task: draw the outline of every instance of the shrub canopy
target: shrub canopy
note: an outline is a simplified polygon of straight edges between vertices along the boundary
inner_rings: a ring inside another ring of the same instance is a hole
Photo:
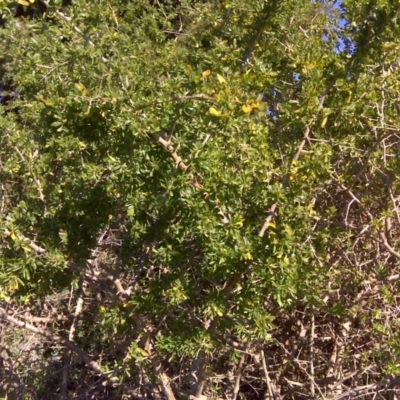
[[[391,391],[397,381],[398,336],[399,210],[399,44],[398,5],[388,0],[347,0],[338,5],[321,1],[270,0],[170,1],[75,0],[71,5],[19,0],[26,17],[13,18],[15,1],[0,2],[3,14],[1,74],[4,101],[0,109],[0,179],[1,183],[0,236],[0,278],[3,320],[14,311],[23,311],[42,334],[53,328],[41,345],[51,350],[38,352],[41,367],[60,358],[66,345],[67,386],[60,381],[43,382],[26,361],[19,371],[23,393],[49,393],[49,385],[59,386],[63,396],[79,387],[97,391],[93,376],[109,384],[109,397],[132,393],[153,396],[160,392],[170,400],[187,396],[260,398],[274,396],[342,399],[350,389],[358,395]],[[71,362],[71,356],[84,360],[87,368]],[[11,349],[19,339],[13,335],[7,339]],[[9,385],[7,393],[18,397],[17,390]],[[70,371],[81,369],[81,381]],[[64,342],[66,330],[70,330],[69,343]]]

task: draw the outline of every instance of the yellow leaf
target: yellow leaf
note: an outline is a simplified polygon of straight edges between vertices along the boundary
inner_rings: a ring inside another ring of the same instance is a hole
[[[80,83],[76,83],[75,85],[78,89],[82,91],[86,89],[86,88],[83,83],[79,82]]]
[[[211,70],[208,69],[208,70],[203,71],[202,75],[204,79],[205,78],[207,77],[211,74]]]
[[[24,6],[29,6],[30,4],[28,1],[24,0],[19,0],[18,3],[19,4],[23,5]]]
[[[217,74],[217,78],[220,83],[226,83],[226,81],[224,77],[223,77],[219,74]]]
[[[2,300],[6,302],[6,303],[10,303],[11,302],[11,298],[4,293],[2,292],[0,292],[0,300]]]
[[[251,107],[254,109],[258,109],[259,108],[259,104],[254,102],[251,104]]]
[[[245,113],[250,113],[252,109],[251,105],[246,105],[248,104],[242,106],[242,111]]]
[[[269,222],[268,225],[268,227],[271,227],[275,229],[276,228],[276,224],[273,222]]]
[[[328,116],[325,116],[321,124],[321,128],[324,128],[327,122],[328,118]]]
[[[139,347],[138,348],[139,351],[143,356],[148,357],[149,355],[149,353],[145,350]]]
[[[231,114],[229,113],[231,112],[223,113],[222,113],[213,107],[209,108],[209,113],[214,116],[217,117],[225,117]]]
[[[285,226],[285,230],[288,235],[289,236],[293,236],[294,233],[291,227],[287,225]]]
[[[11,232],[11,235],[10,235],[13,241],[16,241],[17,240],[17,236],[13,233],[15,232]]]
[[[38,96],[39,100],[40,100],[47,106],[52,107],[50,106],[54,106],[54,103],[51,102],[47,100],[41,95]]]
[[[18,281],[15,281],[11,282],[8,288],[9,291],[13,291],[18,289],[19,285]]]
[[[252,260],[253,258],[250,252],[249,252],[245,254],[244,257],[246,260]]]
[[[215,109],[214,107],[210,107],[209,109],[209,113],[214,116],[218,116],[217,117],[221,116],[221,112]]]
[[[193,70],[191,66],[190,65],[186,65],[185,68],[186,71],[188,72],[192,72]]]

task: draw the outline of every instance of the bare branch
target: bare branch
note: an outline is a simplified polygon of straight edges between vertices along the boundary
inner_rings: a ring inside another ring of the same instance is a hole
[[[21,321],[7,314],[3,308],[0,308],[0,319],[4,320],[14,325],[45,337],[51,341],[60,343],[78,355],[89,367],[91,369],[97,373],[101,373],[100,366],[94,361],[80,348],[73,342],[68,339],[63,338],[57,335],[40,329],[26,322]]]
[[[275,399],[275,395],[273,390],[266,363],[265,358],[264,352],[265,351],[261,350],[261,357],[264,374],[268,390],[269,398],[271,399]]]
[[[81,313],[82,313],[84,300],[83,299],[84,288],[87,283],[81,278],[81,292],[78,298],[76,306],[72,323],[70,328],[69,337],[68,336],[69,341],[73,342],[78,320]],[[67,399],[68,386],[69,376],[69,371],[71,360],[72,352],[70,349],[66,349],[64,357],[64,367],[61,386],[60,395],[60,399]]]
[[[195,94],[193,95],[187,95],[175,97],[171,100],[177,101],[196,100],[210,102],[215,104],[216,102],[217,104],[217,100],[213,98],[203,94]]]
[[[332,400],[347,400],[360,395],[362,393],[370,392],[374,392],[391,387],[400,386],[400,376],[392,375],[385,379],[376,383],[363,386],[351,389],[352,390],[347,391],[336,397]]]
[[[315,376],[314,363],[315,354],[314,351],[315,329],[315,311],[313,305],[311,308],[311,321],[310,342],[310,375],[313,379],[310,382],[310,387],[311,393],[314,398],[315,395],[315,384],[314,380]]]
[[[237,373],[235,381],[234,388],[232,395],[232,400],[236,400],[239,393],[240,387],[240,383],[242,374],[243,366],[246,354],[242,353],[237,369]]]
[[[206,356],[202,350],[200,349],[197,354],[196,358],[192,362],[190,373],[191,373],[191,399],[198,400],[202,398],[202,394],[206,381]]]

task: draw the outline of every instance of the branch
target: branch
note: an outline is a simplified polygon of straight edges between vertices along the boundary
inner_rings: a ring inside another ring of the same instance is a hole
[[[191,399],[197,400],[202,398],[202,394],[206,380],[207,376],[206,375],[206,356],[203,350],[200,349],[197,354],[196,358],[192,362],[190,370],[191,380],[191,389],[190,391],[191,395]]]
[[[387,238],[384,232],[380,230],[379,234],[382,240],[382,242],[383,246],[387,249],[389,253],[398,259],[400,259],[400,253],[399,253],[392,248],[388,242]]]
[[[306,143],[310,143],[310,137],[311,125],[309,124],[304,128],[303,139],[298,147],[296,152],[292,159],[291,166],[298,161]],[[269,226],[269,224],[276,213],[276,209],[279,202],[275,202],[269,209],[267,218],[266,218],[262,227],[259,232],[259,237],[263,237],[265,233]],[[333,85],[334,81],[332,81],[327,90],[325,94],[321,96],[317,110],[314,119],[322,109],[328,92]],[[289,171],[283,178],[282,184],[285,189],[288,186],[290,181],[290,172],[291,168],[289,168]]]
[[[32,241],[31,241],[27,238],[23,236],[23,240],[27,241],[28,242],[27,245],[38,254],[42,254],[47,253],[47,250],[37,245]],[[5,234],[11,236],[11,232],[7,229],[4,229]]]
[[[312,377],[302,365],[299,361],[299,360],[294,357],[285,347],[285,346],[278,341],[275,342],[280,346],[290,359],[291,360],[296,363],[301,371],[308,377],[310,381],[314,383],[314,385],[319,393],[320,397],[322,400],[326,400],[326,398],[320,387],[316,384],[314,377]]]
[[[264,223],[259,233],[259,236],[262,237],[264,236],[266,230],[267,230],[272,219],[276,214],[276,209],[279,202],[274,202],[268,211],[268,215],[264,222]],[[307,125],[304,132],[303,139],[300,144],[293,158],[292,157],[291,165],[297,162],[304,147],[307,142],[309,142],[310,127]],[[283,187],[286,188],[290,181],[290,173],[291,168],[289,168],[289,172],[283,177]]]
[[[342,189],[344,190],[352,197],[353,201],[357,202],[363,209],[367,214],[372,224],[373,222],[373,216],[371,213],[364,205],[354,194],[351,189],[347,187],[336,178],[335,176],[331,175],[331,177],[337,181]],[[389,253],[398,259],[400,259],[400,253],[395,250],[389,243],[385,234],[383,230],[382,232],[379,228],[378,233],[382,241],[380,241],[372,236],[372,239],[382,244],[387,249]]]
[[[174,97],[174,98],[171,100],[176,101],[197,100],[202,101],[210,102],[215,104],[216,102],[217,104],[217,100],[213,98],[206,95],[200,94],[195,94],[193,95],[187,95]]]
[[[381,381],[374,384],[371,384],[355,388],[343,393],[339,396],[335,397],[333,400],[342,400],[349,399],[358,395],[363,392],[370,391],[376,391],[391,387],[400,385],[400,376],[393,375]]]
[[[86,34],[83,33],[77,26],[73,25],[72,24],[73,29],[84,38],[84,39],[91,47],[95,47],[95,45]],[[56,10],[56,14],[60,16],[63,20],[69,23],[71,23],[71,18],[66,16],[65,14],[60,11]],[[108,59],[106,57],[102,56],[99,58],[106,64],[108,63]]]
[[[97,373],[101,373],[101,369],[97,362],[93,361],[85,352],[69,339],[65,339],[59,336],[52,333],[46,332],[26,322],[21,321],[11,316],[9,316],[3,308],[0,308],[0,319],[4,320],[16,326],[26,329],[31,332],[38,334],[54,342],[57,342],[62,344],[70,350],[77,354],[93,371]]]
[[[74,339],[76,328],[79,317],[82,313],[84,300],[83,299],[84,287],[86,286],[86,282],[81,278],[81,292],[78,298],[72,323],[70,328],[69,337],[68,339],[72,342]],[[69,371],[71,360],[72,352],[70,349],[66,349],[64,357],[65,358],[64,365],[65,363],[62,379],[60,394],[60,399],[67,399],[68,386],[69,378]]]
[[[171,144],[170,140],[167,140],[162,137],[160,133],[157,133],[153,135],[154,140],[159,143],[169,152],[175,163],[178,168],[183,171],[187,173],[190,167],[184,163],[182,159],[177,153],[175,149]],[[217,214],[220,216],[222,224],[227,225],[229,222],[229,220],[219,206],[209,199],[209,194],[205,190],[204,185],[200,184],[194,175],[190,173],[191,182],[193,186],[197,189],[202,191],[203,198],[210,206],[212,208],[217,210]]]
[[[314,362],[315,354],[314,344],[315,336],[315,315],[314,308],[312,305],[311,310],[311,322],[310,343],[310,375],[314,380],[315,376]],[[311,379],[310,384],[311,395],[315,398],[315,381]]]
[[[237,375],[235,380],[234,389],[232,395],[232,400],[236,400],[240,390],[240,384],[243,368],[243,366],[245,358],[245,354],[243,353],[242,353],[238,366],[237,371]]]
[[[250,60],[255,47],[255,46],[260,38],[262,31],[263,30],[258,30],[247,48],[242,63],[241,68],[241,72],[244,73],[246,69],[246,67],[250,64]]]
[[[275,395],[273,390],[272,387],[271,380],[270,380],[268,371],[265,359],[264,351],[262,349],[261,351],[261,357],[263,369],[267,386],[270,400],[271,399],[275,399]]]
[[[335,289],[329,290],[323,300],[325,302],[330,298],[335,297],[333,296],[338,296],[347,294],[350,290],[354,289],[354,285],[349,285],[347,286],[342,287],[339,289]],[[395,282],[399,280],[400,280],[400,274],[395,274],[383,279],[375,279],[375,280],[371,282],[371,280],[365,280],[365,281],[360,284],[362,285],[366,285],[383,284]],[[365,291],[367,292],[363,292],[358,295],[358,301],[362,298],[367,297],[370,293],[371,295],[371,291]]]
[[[148,352],[151,363],[154,370],[160,379],[161,385],[162,390],[167,400],[177,400],[171,388],[170,384],[170,380],[166,372],[161,359],[155,350],[153,350],[153,345],[152,332],[147,332],[147,337],[144,345],[144,349]]]

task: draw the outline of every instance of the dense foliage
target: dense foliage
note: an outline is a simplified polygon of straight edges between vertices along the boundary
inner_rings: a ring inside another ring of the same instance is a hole
[[[398,4],[391,0],[347,0],[339,6],[327,1],[270,0],[148,1],[109,0],[61,2],[19,1],[21,15],[15,16],[16,1],[2,1],[1,74],[4,101],[0,108],[0,286],[2,329],[1,377],[3,395],[13,399],[94,398],[212,398],[279,399],[372,397],[378,393],[389,397],[400,383],[398,330],[400,189],[399,180],[399,45]]]

